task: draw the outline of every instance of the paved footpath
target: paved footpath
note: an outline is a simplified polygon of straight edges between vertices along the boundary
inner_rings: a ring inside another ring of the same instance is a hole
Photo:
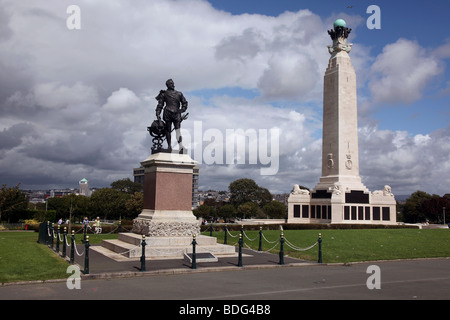
[[[0,300],[29,299],[59,299],[112,300],[116,299],[133,300],[266,300],[295,300],[302,299],[325,300],[362,300],[382,299],[393,300],[399,299],[406,300],[450,300],[450,259],[424,259],[410,260],[328,265],[322,264],[287,261],[285,266],[278,266],[275,258],[269,263],[259,265],[255,264],[238,267],[230,262],[211,267],[207,264],[202,264],[196,271],[187,267],[161,270],[152,270],[142,273],[122,273],[122,276],[113,276],[106,279],[99,274],[93,275],[89,278],[81,277],[80,289],[68,289],[66,280],[40,283],[0,286]],[[379,279],[379,288],[368,289],[367,283],[376,284]],[[367,271],[372,264],[379,267],[378,271]],[[121,275],[120,271],[109,275]]]

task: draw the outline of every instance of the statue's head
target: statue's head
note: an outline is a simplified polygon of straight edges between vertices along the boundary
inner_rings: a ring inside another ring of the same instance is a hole
[[[166,82],[166,85],[168,89],[174,89],[175,85],[174,86],[174,81],[172,79],[168,79]]]

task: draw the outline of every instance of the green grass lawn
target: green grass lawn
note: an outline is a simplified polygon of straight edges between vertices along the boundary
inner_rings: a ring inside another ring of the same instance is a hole
[[[360,229],[358,230],[284,230],[284,236],[287,241],[297,248],[307,248],[317,241],[319,232],[322,234],[322,257],[324,263],[341,263],[361,261],[402,259],[439,257],[450,257],[450,229]],[[289,256],[314,261],[318,260],[318,245],[306,251],[300,251],[293,249],[285,242],[284,253]],[[244,241],[250,248],[258,250],[259,231],[245,231]],[[266,239],[271,242],[280,239],[280,231],[274,230],[263,230]],[[275,243],[270,243],[263,240],[263,251],[273,248],[270,252],[278,253],[280,249],[279,244],[274,248]],[[213,236],[217,237],[219,243],[223,243],[224,232],[213,232]],[[227,236],[227,244],[234,244],[238,242],[238,237]],[[239,231],[232,231],[231,235],[238,235]],[[209,235],[209,231],[202,234]]]
[[[450,257],[450,229],[360,229],[358,230],[285,230],[284,235],[287,241],[298,248],[305,248],[314,244],[318,238],[318,234],[322,233],[322,251],[324,263],[343,263],[347,262],[438,257]],[[64,279],[68,277],[66,271],[69,264],[45,245],[37,243],[38,237],[38,232],[0,232],[0,283],[35,280]],[[318,245],[306,251],[299,251],[291,249],[286,242],[284,248],[285,255],[317,262],[318,254]],[[278,254],[279,246],[280,231],[274,230],[263,230],[265,238],[272,243],[263,240],[263,252],[273,248],[270,252]],[[259,231],[246,231],[245,233],[253,242],[244,237],[245,243],[253,249],[258,250]],[[102,239],[112,239],[117,238],[117,234],[89,234],[91,244],[100,243]],[[237,244],[239,231],[230,232],[236,237],[228,236],[228,244]],[[213,232],[213,236],[218,237],[218,243],[223,243],[224,232]],[[76,237],[76,243],[80,244],[83,236],[80,232]],[[204,232],[206,236],[210,232]]]
[[[37,280],[60,279],[66,278],[70,275],[65,272],[70,263],[68,263],[45,245],[37,243],[38,237],[38,232],[0,232],[0,283]],[[105,235],[101,235],[89,234],[90,244],[100,243],[102,239],[113,238],[117,238],[117,234]],[[82,233],[76,235],[75,240],[78,245],[83,237]],[[60,246],[60,252],[62,252],[62,243]],[[66,255],[70,255],[69,248]]]
[[[44,245],[37,244],[38,233],[30,232],[0,232],[0,283],[9,282],[20,281],[41,280],[67,277],[66,270],[68,263],[59,257]]]

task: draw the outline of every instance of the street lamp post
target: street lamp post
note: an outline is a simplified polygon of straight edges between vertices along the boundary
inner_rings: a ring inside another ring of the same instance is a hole
[[[445,224],[445,211],[446,207],[443,207],[443,216],[444,226]]]

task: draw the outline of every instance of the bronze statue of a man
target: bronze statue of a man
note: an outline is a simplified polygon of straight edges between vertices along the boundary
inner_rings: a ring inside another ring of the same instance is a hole
[[[165,128],[166,138],[168,146],[168,150],[172,151],[171,140],[172,123],[173,124],[176,134],[177,141],[179,145],[180,153],[183,151],[182,138],[180,130],[180,126],[182,119],[181,113],[184,113],[187,109],[188,103],[187,101],[181,92],[175,90],[174,80],[170,79],[166,81],[167,90],[161,90],[159,94],[156,98],[158,102],[156,109],[156,116],[159,122],[161,119],[160,113],[164,107],[163,120],[165,123]]]

